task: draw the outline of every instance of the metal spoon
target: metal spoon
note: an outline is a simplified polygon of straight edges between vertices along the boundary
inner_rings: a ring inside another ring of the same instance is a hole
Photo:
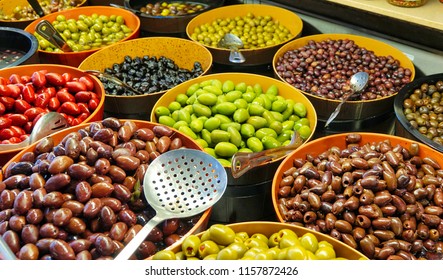
[[[252,153],[244,152],[238,152],[233,155],[231,165],[231,173],[234,178],[238,178],[244,174],[248,171],[258,166],[263,163],[279,158],[285,155],[299,147],[303,142],[303,141],[299,134],[295,130],[292,136],[291,141],[288,145],[275,148]]]
[[[73,51],[62,36],[61,35],[48,20],[41,20],[36,26],[36,32],[45,39],[60,49],[64,52],[71,52]]]
[[[107,73],[102,72],[97,70],[84,70],[85,73],[91,74],[100,78],[102,78],[112,82],[118,85],[123,87],[129,91],[130,91],[137,95],[143,95],[145,94],[141,92],[128,85],[128,84],[122,81],[116,77]]]
[[[244,47],[242,40],[237,36],[231,33],[226,33],[222,39],[218,42],[218,47],[230,49],[229,61],[233,63],[244,63],[246,59],[245,58],[241,53],[239,50],[240,49]]]
[[[27,0],[27,1],[31,6],[37,14],[40,18],[41,17],[45,16],[44,10],[42,8],[38,0]]]
[[[214,157],[200,150],[186,149],[175,149],[162,154],[150,163],[143,179],[143,190],[146,200],[152,208],[156,211],[156,215],[147,223],[143,227],[115,258],[115,260],[128,260],[156,225],[167,219],[174,218],[181,218],[190,217],[201,213],[213,206],[222,196],[225,191],[227,184],[227,176],[226,171],[221,163]]]
[[[343,97],[343,98],[339,104],[336,108],[331,114],[326,123],[325,126],[326,127],[336,118],[340,111],[343,104],[353,95],[360,92],[361,91],[365,88],[369,79],[369,75],[365,72],[358,72],[351,77],[350,82],[351,92],[344,96]]]
[[[16,144],[0,144],[0,151],[4,151],[13,150],[26,147],[31,144],[55,132],[63,129],[68,127],[67,120],[60,114],[56,112],[49,112],[44,115],[38,120],[33,128],[31,133],[28,138],[21,142]]]

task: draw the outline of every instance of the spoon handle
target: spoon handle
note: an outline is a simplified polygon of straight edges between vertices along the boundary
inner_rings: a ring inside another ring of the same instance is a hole
[[[234,154],[232,158],[231,169],[232,176],[237,179],[248,171],[258,166],[263,163],[279,158],[285,155],[299,147],[303,142],[302,138],[300,137],[298,133],[295,133],[292,139],[290,144],[288,145],[253,153],[243,152],[238,152]]]
[[[241,52],[234,48],[231,48],[229,59],[229,61],[233,63],[240,64],[245,62],[245,58],[241,53]]]
[[[325,125],[325,127],[329,127],[327,126],[336,118],[340,111],[342,106],[349,98],[353,93],[350,93],[344,98],[342,100],[331,115],[330,116],[327,121]]]
[[[115,260],[129,260],[133,254],[138,248],[140,245],[146,238],[155,226],[159,224],[166,219],[163,218],[158,215],[156,215],[143,226],[142,228],[134,237],[123,249],[115,258]]]

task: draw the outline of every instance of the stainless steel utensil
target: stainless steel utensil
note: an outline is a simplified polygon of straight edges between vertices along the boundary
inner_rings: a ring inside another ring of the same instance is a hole
[[[191,149],[176,149],[162,154],[151,162],[145,174],[143,182],[143,190],[145,198],[151,207],[156,211],[156,215],[151,219],[123,249],[115,258],[117,260],[125,260],[130,259],[133,254],[155,226],[167,219],[174,218],[183,218],[193,216],[201,213],[211,207],[222,197],[227,185],[227,176],[226,171],[219,161],[205,152]]]
[[[56,112],[49,112],[44,115],[38,120],[33,128],[31,133],[28,138],[21,142],[16,144],[0,144],[0,151],[4,151],[13,150],[26,147],[31,144],[55,132],[63,129],[68,127],[67,120],[60,114]]]
[[[60,49],[64,52],[71,52],[73,51],[62,36],[60,34],[49,21],[45,20],[41,20],[36,26],[36,32],[41,36],[52,44]]]
[[[0,260],[16,260],[17,258],[1,235],[0,236]]]
[[[264,163],[281,157],[286,155],[300,146],[304,142],[296,130],[292,136],[291,141],[288,145],[275,148],[252,153],[244,152],[238,152],[233,155],[231,163],[231,173],[234,178],[238,178],[244,174],[248,171]]]
[[[31,6],[37,14],[40,18],[41,17],[45,16],[44,10],[42,8],[38,0],[27,0],[27,1]]]
[[[141,95],[145,94],[141,92],[128,85],[128,84],[122,81],[116,77],[112,75],[96,70],[84,70],[85,73],[91,74],[100,78],[103,78],[112,82],[118,85],[123,87],[129,91],[130,91],[136,94],[137,95]]]
[[[351,77],[350,82],[351,92],[344,96],[343,97],[343,98],[339,104],[330,116],[327,121],[324,127],[328,127],[329,124],[336,118],[340,111],[344,103],[353,95],[360,92],[361,91],[365,88],[369,79],[369,75],[365,72],[358,72]]]
[[[231,33],[226,33],[222,39],[218,42],[218,47],[230,49],[229,61],[233,63],[237,63],[240,64],[245,62],[245,57],[241,54],[242,53],[238,50],[244,47],[242,40],[237,36]]]

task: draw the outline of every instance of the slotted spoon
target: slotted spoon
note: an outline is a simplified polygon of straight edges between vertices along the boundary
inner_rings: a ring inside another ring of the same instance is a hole
[[[227,185],[227,176],[226,171],[219,161],[210,155],[202,151],[190,149],[177,149],[162,154],[151,162],[145,174],[143,184],[143,189],[145,197],[150,206],[156,211],[156,215],[146,224],[143,227],[115,258],[115,260],[125,260],[130,259],[133,254],[155,226],[167,219],[176,218],[183,218],[193,216],[201,213],[214,205],[222,197]]]

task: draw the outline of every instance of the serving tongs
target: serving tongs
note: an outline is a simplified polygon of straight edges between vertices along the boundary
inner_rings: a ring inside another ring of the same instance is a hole
[[[64,52],[71,52],[73,51],[62,36],[60,34],[49,21],[45,20],[41,20],[37,25],[36,28],[36,32],[45,39],[58,48]]]
[[[294,131],[292,136],[291,141],[288,145],[252,153],[248,152],[238,152],[233,155],[231,165],[231,173],[234,178],[238,178],[250,170],[262,164],[282,157],[288,154],[299,147],[303,142],[303,140],[300,136],[298,132]]]

